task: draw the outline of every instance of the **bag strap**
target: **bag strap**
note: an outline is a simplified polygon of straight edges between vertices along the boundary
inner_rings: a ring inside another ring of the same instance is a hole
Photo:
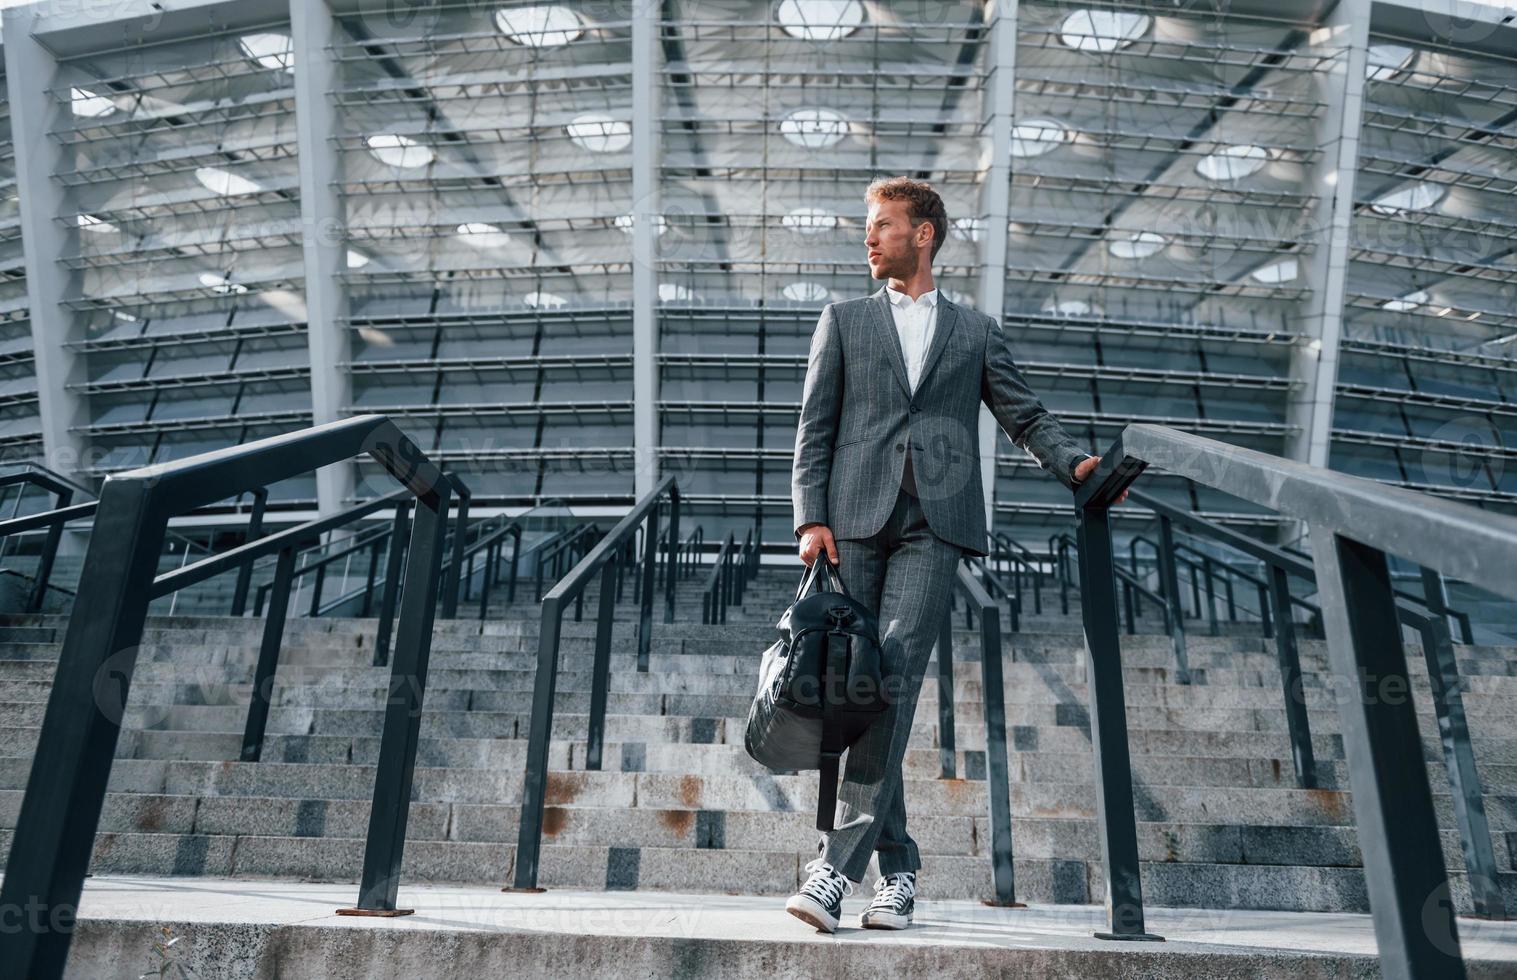
[[[849,637],[844,633],[830,631],[826,635],[826,659],[822,688],[822,732],[820,762],[820,780],[816,826],[818,831],[831,832],[834,828],[839,772],[839,760],[845,747],[841,714],[842,692],[838,689],[846,680]]]
[[[838,591],[845,595],[849,594],[843,582],[839,569],[833,564],[824,551],[818,555],[804,573],[798,586],[794,601],[798,601],[809,591],[811,587],[824,572],[832,577]]]

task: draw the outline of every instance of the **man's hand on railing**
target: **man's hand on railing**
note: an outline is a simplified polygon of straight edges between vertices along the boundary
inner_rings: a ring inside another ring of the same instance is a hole
[[[827,525],[819,523],[804,526],[802,530],[799,545],[799,553],[802,560],[808,567],[812,565],[817,556],[825,549],[831,562],[835,565],[840,564],[833,534]]]
[[[1102,457],[1098,456],[1088,456],[1075,465],[1073,475],[1078,485],[1082,483],[1097,469]],[[1125,488],[1113,504],[1121,504],[1126,498],[1128,492]]]

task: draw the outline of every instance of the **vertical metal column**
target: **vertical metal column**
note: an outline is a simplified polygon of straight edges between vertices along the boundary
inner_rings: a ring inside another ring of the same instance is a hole
[[[1004,311],[1007,244],[1011,171],[1011,136],[1014,122],[1017,0],[988,0],[986,14],[989,30],[987,73],[983,89],[980,141],[984,151],[985,166],[981,187],[977,301],[980,311],[1000,321]],[[995,531],[996,455],[1000,428],[988,407],[980,405],[977,436],[980,455],[981,477],[985,493],[986,528]]]
[[[348,240],[345,209],[339,188],[341,177],[340,149],[332,138],[339,130],[338,113],[328,94],[338,86],[338,69],[328,51],[335,38],[335,22],[326,0],[289,0],[289,11],[295,72],[292,78],[299,177],[305,297],[313,424],[319,425],[343,417],[352,400],[350,379],[342,365],[351,359],[345,288],[340,278],[347,266]],[[349,460],[316,469],[317,510],[323,517],[340,511],[355,495],[355,462]]]
[[[631,12],[631,85],[632,259],[633,401],[634,500],[651,492],[659,479],[657,399],[658,395],[657,224],[661,216],[657,151],[660,120],[659,102],[661,94],[656,60],[658,55],[657,31],[662,4],[656,0],[633,0]]]
[[[15,176],[41,434],[46,465],[67,476],[78,475],[88,446],[87,438],[72,428],[89,422],[87,399],[69,384],[86,382],[84,358],[68,345],[83,337],[68,304],[70,271],[58,261],[61,256],[79,254],[75,222],[61,220],[71,209],[66,202],[67,188],[51,179],[56,171],[73,169],[72,152],[49,135],[60,113],[67,114],[49,90],[58,76],[55,57],[34,34],[53,4],[35,4],[3,11],[4,55]],[[150,462],[144,457],[133,465]]]
[[[1325,77],[1313,76],[1324,109],[1317,118],[1314,143],[1321,151],[1306,176],[1306,186],[1316,195],[1306,227],[1315,231],[1313,246],[1302,260],[1306,290],[1292,325],[1302,334],[1290,349],[1289,377],[1295,384],[1287,394],[1285,457],[1320,467],[1328,467],[1349,260],[1372,0],[1338,0],[1306,50],[1326,48],[1338,55]],[[1280,542],[1299,537],[1303,529],[1298,521],[1287,521],[1280,526]]]

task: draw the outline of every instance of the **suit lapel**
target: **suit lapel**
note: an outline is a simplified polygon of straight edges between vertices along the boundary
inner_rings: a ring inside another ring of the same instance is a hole
[[[918,381],[918,390],[922,389],[942,352],[958,319],[957,307],[945,298],[940,289],[937,304],[937,316],[932,339]]]
[[[882,286],[871,298],[870,308],[877,332],[881,334],[880,342],[886,351],[896,377],[904,392],[910,397],[911,391],[905,366],[903,353],[890,309],[886,288]]]

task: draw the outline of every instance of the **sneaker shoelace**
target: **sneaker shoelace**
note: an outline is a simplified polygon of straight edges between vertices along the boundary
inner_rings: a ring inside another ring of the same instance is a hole
[[[914,875],[907,873],[896,873],[880,877],[875,883],[875,897],[870,907],[886,907],[897,909],[903,907],[906,900],[913,897],[915,892]]]
[[[811,874],[801,891],[829,908],[844,896],[853,894],[854,889],[852,881],[842,875],[832,865],[819,858],[806,864],[804,870]]]

